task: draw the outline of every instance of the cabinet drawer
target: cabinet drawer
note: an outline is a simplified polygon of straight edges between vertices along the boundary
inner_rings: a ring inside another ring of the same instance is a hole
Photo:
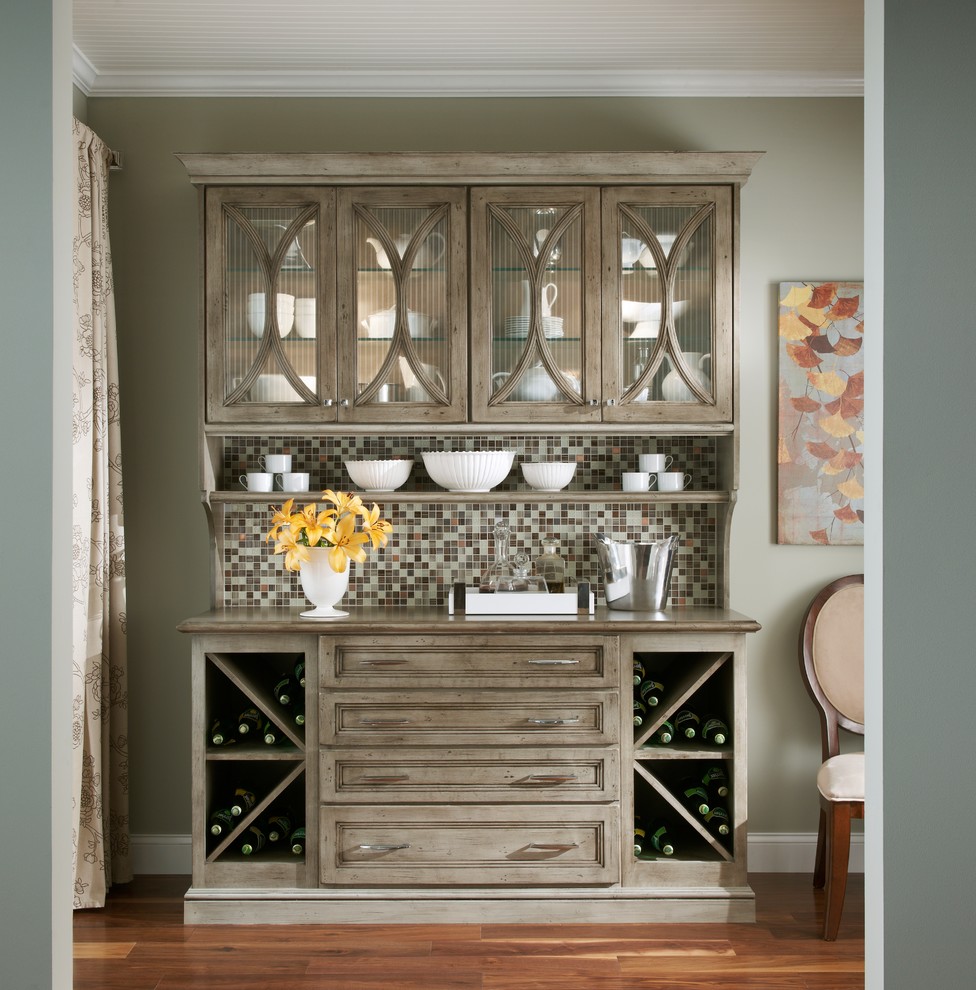
[[[617,800],[619,792],[619,767],[617,749],[532,749],[422,749],[387,751],[330,748],[320,753],[321,800],[374,803],[483,801],[488,802],[532,802],[551,803]]]
[[[563,685],[617,687],[617,641],[615,637],[585,636],[545,636],[534,642],[532,637],[485,635],[392,637],[368,636],[321,640],[321,686],[372,687],[379,685],[415,687],[485,686],[557,687]]]
[[[327,691],[320,693],[320,738],[325,745],[464,745],[547,744],[606,745],[616,741],[618,734],[618,696],[616,692],[485,691],[389,691],[379,692]]]
[[[321,879],[324,884],[364,884],[380,886],[411,884],[468,885],[534,884],[539,885],[608,884],[619,881],[619,863],[613,838],[619,827],[617,805],[562,805],[556,815],[546,807],[527,806],[497,807],[482,805],[450,806],[428,805],[390,808],[327,806],[321,808]]]

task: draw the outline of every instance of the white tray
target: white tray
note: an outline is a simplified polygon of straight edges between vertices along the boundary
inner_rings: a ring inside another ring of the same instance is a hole
[[[522,593],[480,594],[478,588],[456,584],[450,589],[448,599],[448,614],[485,615],[560,615],[595,614],[595,597],[588,583],[582,582],[572,591],[558,594]]]

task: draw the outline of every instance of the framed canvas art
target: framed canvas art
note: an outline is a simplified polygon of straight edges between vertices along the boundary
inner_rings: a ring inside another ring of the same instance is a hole
[[[864,339],[863,282],[807,282],[780,282],[778,327],[779,345],[778,524],[779,544],[863,545],[864,505],[863,417],[864,401],[863,345]]]

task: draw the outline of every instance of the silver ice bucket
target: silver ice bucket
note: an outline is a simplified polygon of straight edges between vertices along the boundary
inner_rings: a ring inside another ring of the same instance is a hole
[[[607,606],[612,609],[639,611],[659,611],[665,608],[669,597],[672,568],[679,541],[676,535],[659,541],[645,542],[612,540],[598,532],[595,536]]]

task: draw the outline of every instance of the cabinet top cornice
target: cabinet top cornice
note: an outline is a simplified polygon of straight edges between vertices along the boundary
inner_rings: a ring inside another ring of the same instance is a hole
[[[281,184],[298,185],[333,184],[347,185],[386,184],[504,184],[523,185],[539,183],[628,184],[675,183],[743,185],[763,152],[646,152],[426,153],[374,152],[360,153],[176,153],[195,185]]]

